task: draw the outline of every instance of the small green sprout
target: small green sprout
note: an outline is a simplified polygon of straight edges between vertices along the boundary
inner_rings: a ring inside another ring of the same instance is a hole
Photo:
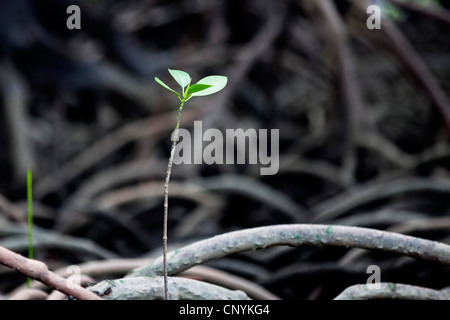
[[[227,85],[228,77],[216,75],[206,77],[202,79],[195,84],[191,85],[192,79],[189,74],[183,71],[168,69],[169,72],[182,89],[181,94],[171,88],[158,78],[155,76],[155,81],[162,86],[176,95],[181,103],[179,109],[174,133],[172,141],[172,145],[166,178],[164,188],[164,215],[163,238],[163,257],[164,277],[165,299],[168,300],[168,280],[167,257],[167,234],[168,212],[168,191],[170,178],[178,135],[182,111],[184,104],[192,98],[197,97],[211,95],[220,91]]]
[[[189,74],[183,71],[177,70],[173,70],[169,69],[170,73],[177,83],[181,86],[182,90],[182,94],[181,95],[177,92],[171,88],[158,78],[156,76],[155,81],[166,89],[174,93],[178,97],[181,102],[186,102],[193,97],[195,97],[211,95],[220,91],[226,86],[227,82],[227,77],[223,76],[209,76],[202,79],[197,83],[192,85],[191,84],[192,79]]]

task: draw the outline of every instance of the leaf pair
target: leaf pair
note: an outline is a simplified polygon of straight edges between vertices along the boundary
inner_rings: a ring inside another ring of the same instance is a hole
[[[228,78],[224,76],[209,76],[202,79],[196,84],[191,85],[192,80],[188,73],[178,70],[173,70],[169,69],[170,73],[177,83],[181,86],[182,90],[182,95],[172,89],[158,78],[156,76],[155,81],[168,90],[172,92],[177,95],[180,100],[184,102],[187,101],[193,97],[204,96],[211,95],[220,91],[226,86]]]

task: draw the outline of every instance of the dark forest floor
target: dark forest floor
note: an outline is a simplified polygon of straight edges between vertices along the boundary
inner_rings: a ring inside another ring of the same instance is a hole
[[[1,1],[0,5],[0,88],[2,116],[0,130],[0,245],[25,255],[27,251],[26,214],[26,170],[32,167],[35,178],[34,189],[35,258],[45,262],[52,270],[99,260],[117,263],[118,272],[101,266],[86,282],[121,277],[143,260],[119,260],[157,257],[161,254],[164,180],[170,148],[170,136],[175,125],[177,101],[154,82],[155,75],[170,82],[166,68],[186,70],[196,79],[211,74],[224,74],[230,79],[226,91],[206,99],[191,100],[183,115],[181,127],[191,129],[195,120],[202,120],[204,129],[280,129],[280,166],[277,175],[261,177],[259,165],[180,165],[173,168],[170,197],[169,244],[172,249],[223,233],[255,227],[296,223],[356,226],[396,232],[450,244],[450,147],[447,140],[450,129],[450,59],[450,14],[445,8],[433,10],[441,16],[433,16],[423,9],[405,10],[394,24],[384,19],[381,31],[365,28],[366,14],[352,1],[331,1],[323,6],[313,1],[220,1],[210,0],[180,1],[81,1],[82,31],[68,30],[65,26],[67,1]],[[332,299],[349,286],[367,283],[369,265],[380,266],[382,282],[402,283],[439,290],[450,286],[450,267],[393,253],[323,245],[298,248],[283,246],[230,255],[204,264],[212,269],[196,271],[191,277],[218,283],[232,274],[245,279],[284,299]],[[6,296],[25,281],[25,277],[1,266],[0,271],[0,295]],[[207,272],[218,269],[228,273],[214,278]]]

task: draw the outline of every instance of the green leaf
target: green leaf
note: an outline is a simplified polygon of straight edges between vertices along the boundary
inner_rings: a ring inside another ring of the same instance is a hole
[[[194,84],[189,87],[187,91],[187,96],[188,96],[192,94],[197,93],[201,91],[205,90],[211,87],[212,87],[212,85],[200,84]]]
[[[224,76],[219,76],[215,75],[217,76],[209,76],[204,78],[200,80],[197,84],[209,85],[212,86],[208,88],[198,92],[193,93],[192,96],[204,96],[211,95],[220,91],[227,85],[228,78]]]
[[[191,78],[188,73],[178,70],[174,70],[168,69],[168,70],[172,76],[176,81],[182,88],[183,90],[190,84],[191,80]]]
[[[155,77],[155,81],[163,87],[168,90],[172,92],[178,96],[180,99],[180,97],[179,93],[172,89],[168,86],[162,81],[157,77]]]

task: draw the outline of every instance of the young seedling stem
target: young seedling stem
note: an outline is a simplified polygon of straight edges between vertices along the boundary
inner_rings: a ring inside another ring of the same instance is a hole
[[[171,75],[182,88],[182,95],[172,89],[159,79],[155,77],[155,81],[168,90],[175,94],[181,102],[179,107],[175,129],[172,140],[172,143],[167,172],[164,187],[164,211],[163,234],[163,261],[164,283],[164,295],[166,300],[169,300],[168,283],[167,247],[168,237],[168,210],[169,184],[174,158],[180,125],[182,111],[185,103],[193,97],[210,95],[220,91],[227,85],[227,78],[223,76],[210,76],[200,80],[197,84],[191,85],[192,78],[185,72],[177,70],[169,70]]]
[[[168,279],[167,256],[167,242],[168,238],[167,234],[168,226],[168,204],[169,188],[169,184],[173,163],[176,146],[178,138],[179,127],[180,123],[181,116],[184,104],[184,101],[182,101],[178,112],[175,131],[173,137],[170,155],[164,188],[164,215],[163,238],[163,249],[164,271],[164,281],[165,295],[165,299],[168,300]]]

